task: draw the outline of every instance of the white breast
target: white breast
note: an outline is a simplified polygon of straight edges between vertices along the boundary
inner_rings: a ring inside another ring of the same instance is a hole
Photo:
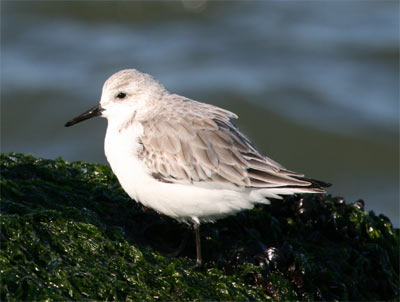
[[[241,192],[225,189],[213,189],[190,185],[163,183],[153,178],[149,173],[144,163],[139,159],[138,154],[142,147],[139,142],[139,138],[143,132],[143,126],[138,122],[136,122],[128,128],[121,131],[116,127],[109,124],[105,139],[105,153],[108,160],[113,171],[123,188],[131,198],[157,211],[180,221],[212,221],[224,216],[237,212],[244,209],[249,209],[253,207],[255,201],[262,202],[262,198],[251,198],[249,191]]]
[[[124,190],[130,195],[130,197],[137,200],[137,191],[139,187],[139,184],[142,178],[147,176],[147,172],[142,162],[138,159],[137,155],[140,150],[141,146],[139,142],[139,136],[143,133],[143,129],[140,123],[134,123],[128,128],[120,131],[119,127],[109,124],[107,129],[104,148],[105,148],[105,154],[110,165],[114,173],[117,177]]]

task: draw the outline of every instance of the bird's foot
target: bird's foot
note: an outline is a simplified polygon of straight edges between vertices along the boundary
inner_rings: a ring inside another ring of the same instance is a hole
[[[196,264],[192,266],[191,265],[191,269],[197,270],[203,268],[203,264],[201,259],[197,259],[196,262]]]

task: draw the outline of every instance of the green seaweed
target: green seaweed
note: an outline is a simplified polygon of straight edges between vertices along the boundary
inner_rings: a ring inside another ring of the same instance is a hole
[[[61,159],[49,160],[21,154],[1,154],[1,239],[0,264],[2,301],[54,300],[183,300],[187,301],[218,300],[262,301],[271,300],[285,301],[292,300],[399,300],[399,233],[385,216],[363,211],[363,201],[347,205],[343,199],[319,195],[295,196],[231,216],[216,223],[202,225],[201,233],[205,266],[195,270],[195,251],[192,231],[187,245],[178,257],[171,257],[167,254],[174,250],[189,231],[188,227],[143,207],[131,200],[121,188],[108,166],[77,162],[70,163]]]

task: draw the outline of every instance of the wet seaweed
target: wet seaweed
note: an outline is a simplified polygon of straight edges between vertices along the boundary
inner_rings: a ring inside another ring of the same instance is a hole
[[[189,228],[132,201],[121,188],[108,166],[77,162],[70,163],[61,159],[49,160],[21,154],[1,154],[1,236],[0,240],[1,301],[36,300],[188,300],[192,301],[209,300],[279,301],[298,300],[399,300],[399,230],[394,228],[387,217],[364,212],[364,200],[348,204],[341,198],[319,195],[299,195],[246,211],[211,224],[204,224],[201,231],[205,264],[202,269],[194,269],[195,257],[193,236],[178,257],[167,256],[177,248],[187,232],[192,236]]]

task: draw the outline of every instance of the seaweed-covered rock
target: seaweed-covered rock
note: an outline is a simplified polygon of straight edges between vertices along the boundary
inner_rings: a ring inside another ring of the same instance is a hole
[[[123,191],[108,166],[80,162],[68,163],[61,159],[47,160],[21,154],[1,154],[1,249],[0,254],[1,300],[148,300],[245,300],[254,301],[277,300],[399,300],[399,230],[393,228],[387,217],[363,212],[364,201],[347,204],[343,199],[319,195],[295,196],[231,216],[214,224],[203,224],[201,232],[205,267],[194,270],[195,252],[193,236],[188,227],[143,207],[130,199]],[[187,234],[191,236],[179,257],[169,257]]]

